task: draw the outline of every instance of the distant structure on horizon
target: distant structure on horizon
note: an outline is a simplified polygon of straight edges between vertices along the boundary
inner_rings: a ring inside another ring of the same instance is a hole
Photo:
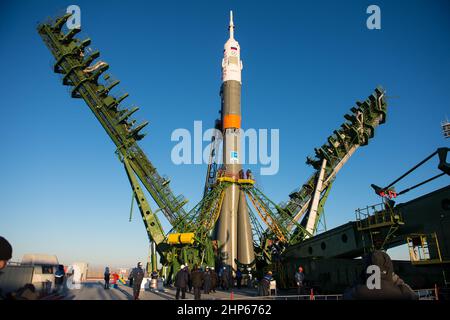
[[[447,138],[449,138],[450,136],[450,123],[447,118],[446,120],[441,123],[441,125],[444,137]]]

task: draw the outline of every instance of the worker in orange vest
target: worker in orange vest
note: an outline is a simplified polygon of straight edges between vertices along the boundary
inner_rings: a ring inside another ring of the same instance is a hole
[[[119,278],[119,276],[115,271],[113,274],[113,279],[112,283],[114,288],[118,288],[117,282]]]

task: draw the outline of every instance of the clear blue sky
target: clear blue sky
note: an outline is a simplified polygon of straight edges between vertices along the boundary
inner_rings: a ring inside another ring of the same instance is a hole
[[[15,260],[20,260],[25,252],[55,253],[64,264],[79,260],[93,264],[129,266],[147,257],[147,234],[137,211],[132,222],[128,222],[131,192],[124,170],[114,154],[115,147],[83,101],[69,98],[67,90],[50,68],[52,57],[36,32],[36,23],[63,10],[70,4],[78,4],[82,11],[82,28],[111,67],[110,72],[121,80],[120,90],[131,92],[128,102],[142,106],[136,118],[149,121],[148,135],[140,144],[161,174],[170,175],[174,192],[185,194],[191,207],[200,200],[205,172],[205,165],[176,166],[170,161],[171,133],[176,128],[192,129],[194,120],[212,124],[219,111],[220,67],[223,45],[227,38],[228,11],[233,8],[235,15],[236,37],[240,43],[244,62],[242,104],[244,128],[280,128],[280,172],[276,175],[257,178],[265,192],[276,202],[287,200],[289,192],[303,183],[312,172],[303,162],[343,121],[343,116],[357,100],[366,98],[378,84],[384,86],[390,97],[388,119],[368,146],[358,150],[338,176],[326,206],[327,223],[330,228],[354,219],[354,209],[379,201],[370,188],[371,183],[382,185],[392,180],[440,146],[450,145],[442,137],[440,123],[450,112],[450,3],[446,1],[378,1],[371,1],[10,1],[0,1],[1,75],[0,79],[2,124],[0,128],[2,143],[0,162],[0,233],[13,243]],[[366,7],[371,4],[380,5],[382,15],[382,30],[366,29]],[[436,161],[403,183],[405,187],[438,173]],[[398,200],[402,202],[448,184],[446,177]]]

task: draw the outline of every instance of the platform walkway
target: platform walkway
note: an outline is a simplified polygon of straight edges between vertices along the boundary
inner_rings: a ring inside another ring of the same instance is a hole
[[[120,284],[117,289],[112,287],[107,290],[104,289],[102,281],[89,281],[81,284],[81,289],[72,289],[65,292],[64,300],[133,300],[133,291],[131,287]],[[203,300],[226,300],[231,298],[236,299],[247,299],[252,297],[256,297],[257,292],[254,290],[246,288],[239,289],[233,288],[233,293],[231,296],[231,291],[216,290],[216,293],[204,294],[202,291],[201,298]],[[140,296],[140,300],[175,300],[175,296],[176,292],[175,288],[164,288],[164,292],[158,291],[141,291]],[[186,292],[186,300],[194,300],[193,290],[191,293]]]

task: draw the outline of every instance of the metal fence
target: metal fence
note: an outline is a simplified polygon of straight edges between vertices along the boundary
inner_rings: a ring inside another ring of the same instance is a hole
[[[302,301],[311,300],[327,300],[331,301],[338,300],[343,300],[343,294],[331,294],[329,295],[272,295],[266,296],[244,297],[235,298],[232,300],[304,300]],[[426,289],[414,290],[417,295],[419,296],[419,300],[436,300],[436,292],[434,288],[432,289]]]
[[[419,296],[419,300],[437,300],[436,295],[436,291],[433,287],[433,289],[426,289],[414,290],[417,295]]]
[[[344,295],[340,294],[334,294],[332,295],[312,295],[314,296],[308,295],[277,295],[263,296],[247,297],[243,297],[235,298],[232,300],[306,300],[342,300]]]

